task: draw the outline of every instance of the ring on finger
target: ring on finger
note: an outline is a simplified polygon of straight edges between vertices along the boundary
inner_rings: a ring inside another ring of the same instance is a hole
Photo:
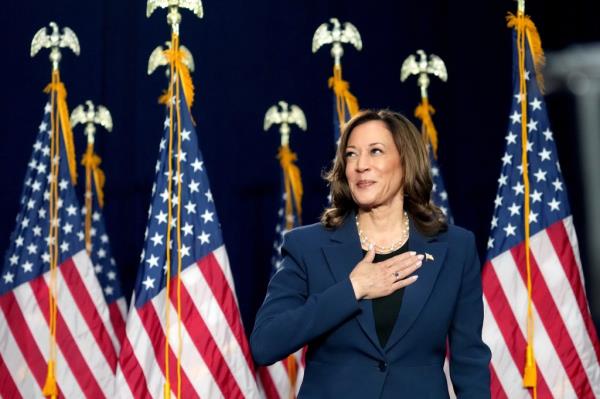
[[[400,272],[396,271],[395,273],[394,271],[394,276],[396,281],[400,279]]]

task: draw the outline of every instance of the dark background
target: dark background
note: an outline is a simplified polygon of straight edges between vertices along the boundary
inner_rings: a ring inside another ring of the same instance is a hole
[[[333,67],[328,47],[311,55],[312,32],[332,16],[351,22],[360,30],[365,48],[360,52],[348,47],[343,58],[344,76],[362,107],[389,107],[411,117],[420,97],[414,78],[402,85],[398,77],[403,60],[419,48],[442,57],[448,68],[449,82],[432,81],[429,99],[438,112],[433,118],[440,134],[439,158],[456,223],[476,232],[482,258],[489,231],[512,92],[511,37],[505,22],[506,11],[516,11],[515,1],[402,1],[396,0],[346,1],[305,0],[283,1],[205,0],[205,16],[201,21],[186,10],[182,11],[181,42],[194,54],[196,101],[192,109],[236,283],[237,293],[246,328],[250,328],[267,285],[280,188],[280,168],[275,158],[279,140],[276,129],[264,134],[261,126],[266,109],[280,99],[299,105],[308,117],[308,132],[293,133],[290,146],[298,155],[305,189],[304,223],[316,222],[328,190],[320,177],[333,155],[331,94],[326,85]],[[156,101],[167,84],[162,70],[147,77],[147,60],[153,48],[171,38],[164,9],[147,19],[145,0],[67,1],[10,1],[2,4],[0,23],[3,51],[0,63],[2,70],[0,172],[2,179],[0,198],[0,253],[5,253],[18,209],[23,178],[47,96],[41,91],[51,78],[47,49],[34,59],[29,58],[30,42],[35,32],[52,20],[77,32],[82,50],[79,58],[64,50],[60,73],[67,87],[70,110],[88,99],[111,109],[115,131],[98,133],[95,145],[107,177],[104,214],[115,258],[120,266],[125,293],[129,299],[137,269],[165,110]],[[573,0],[569,2],[530,1],[526,9],[536,23],[546,51],[560,50],[574,43],[600,41],[599,6],[597,0]],[[586,218],[582,202],[573,102],[570,96],[561,92],[547,97],[552,122],[586,268],[584,225]],[[78,159],[85,148],[82,128],[75,132]],[[588,287],[588,295],[600,295],[600,287]]]

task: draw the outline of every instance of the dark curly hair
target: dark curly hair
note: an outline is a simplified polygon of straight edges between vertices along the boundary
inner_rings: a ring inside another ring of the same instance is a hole
[[[352,197],[349,185],[346,176],[346,159],[344,155],[352,131],[358,126],[370,121],[382,121],[391,133],[400,155],[403,172],[402,185],[404,193],[404,208],[419,231],[427,236],[431,236],[447,229],[446,219],[442,211],[431,202],[432,180],[427,147],[424,137],[411,122],[405,117],[389,110],[365,110],[360,112],[347,122],[343,129],[333,166],[323,177],[328,181],[330,188],[332,203],[322,214],[321,221],[327,229],[339,227],[350,213],[357,210],[357,206]]]

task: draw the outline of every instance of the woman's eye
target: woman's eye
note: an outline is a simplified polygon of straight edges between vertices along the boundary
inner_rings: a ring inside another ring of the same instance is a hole
[[[355,152],[349,151],[348,150],[345,154],[345,157],[348,158],[353,157],[355,154]]]
[[[371,154],[378,155],[378,154],[382,154],[384,152],[380,149],[378,148],[374,148],[372,149],[371,150]]]

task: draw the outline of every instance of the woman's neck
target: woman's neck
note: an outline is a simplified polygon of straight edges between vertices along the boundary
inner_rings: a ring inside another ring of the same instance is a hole
[[[362,233],[366,235],[371,243],[380,246],[389,246],[401,239],[405,232],[407,222],[402,199],[400,201],[390,205],[384,205],[374,208],[368,209],[358,209],[357,218]]]

